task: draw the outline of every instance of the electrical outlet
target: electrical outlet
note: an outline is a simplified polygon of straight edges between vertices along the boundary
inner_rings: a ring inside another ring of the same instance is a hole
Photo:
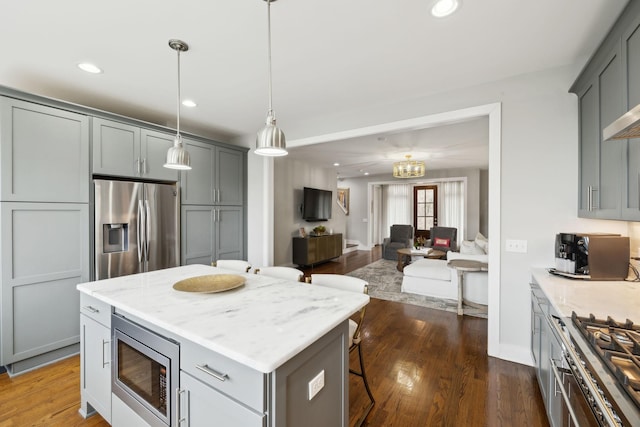
[[[324,386],[324,370],[323,370],[308,383],[308,396],[309,394],[308,400],[312,400],[322,389]]]
[[[527,253],[527,240],[518,240],[508,239],[505,243],[505,252],[523,253]]]

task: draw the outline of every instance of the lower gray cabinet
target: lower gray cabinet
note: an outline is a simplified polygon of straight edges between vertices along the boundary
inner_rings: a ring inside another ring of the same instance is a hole
[[[0,216],[2,297],[0,307],[2,321],[0,332],[1,346],[0,365],[7,365],[10,372],[16,373],[77,352],[80,335],[78,317],[79,296],[75,285],[89,280],[89,246],[88,205],[68,203],[37,203],[3,202],[0,206]]]
[[[554,364],[559,364],[562,358],[561,347],[552,330],[548,320],[551,312],[551,307],[547,298],[539,287],[533,283],[531,287],[532,333],[531,349],[540,390],[546,409],[549,422],[552,427],[563,426],[562,413],[562,397],[556,391],[556,379],[554,375]]]
[[[80,315],[81,341],[81,403],[80,412],[85,417],[92,414],[93,410],[97,411],[107,422],[111,422],[111,337],[110,320],[111,310],[110,306],[81,293]]]
[[[218,259],[244,259],[245,255],[244,246],[244,212],[241,206],[223,206],[183,205],[181,209],[182,227],[181,233],[182,239],[182,264],[209,264]]]
[[[179,418],[185,421],[181,426],[197,427],[201,426],[206,427],[214,425],[222,427],[233,427],[237,426],[250,427],[263,427],[265,415],[254,411],[221,393],[214,388],[192,377],[183,371],[180,372],[180,390],[178,406]]]

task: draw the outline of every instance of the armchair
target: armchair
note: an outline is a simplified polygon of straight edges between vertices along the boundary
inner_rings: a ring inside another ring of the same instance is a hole
[[[396,260],[398,259],[397,250],[404,248],[410,248],[412,245],[411,241],[413,237],[413,225],[401,225],[397,224],[390,227],[390,237],[383,239],[383,259]]]
[[[457,251],[457,228],[451,227],[441,227],[437,226],[430,229],[430,237],[425,246],[445,252],[450,251]]]

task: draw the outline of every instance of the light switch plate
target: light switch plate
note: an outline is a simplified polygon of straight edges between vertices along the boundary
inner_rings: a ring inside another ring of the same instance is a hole
[[[527,253],[527,240],[519,240],[507,239],[505,243],[505,252],[523,253]]]
[[[324,370],[323,370],[313,378],[308,384],[308,396],[309,394],[308,400],[312,400],[322,389],[324,386]]]

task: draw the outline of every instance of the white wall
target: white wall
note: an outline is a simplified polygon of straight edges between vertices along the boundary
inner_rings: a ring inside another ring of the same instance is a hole
[[[299,228],[304,228],[308,234],[316,225],[323,225],[334,233],[342,233],[344,242],[346,219],[344,213],[337,204],[337,178],[334,170],[316,167],[311,163],[291,160],[286,157],[275,158],[273,180],[275,190],[273,199],[274,203],[274,239],[276,243],[273,248],[273,265],[293,265],[292,256],[292,237],[299,235]],[[303,221],[300,209],[303,202],[303,190],[304,186],[332,191],[332,217],[329,221],[315,222]]]
[[[483,85],[441,94],[425,98],[411,99],[392,108],[372,106],[368,111],[360,111],[362,127],[499,102],[502,106],[501,134],[500,185],[489,188],[489,192],[500,192],[500,258],[499,311],[498,350],[493,354],[505,359],[531,364],[529,344],[530,335],[529,294],[530,267],[535,266],[553,266],[554,237],[557,232],[586,231],[606,231],[627,234],[627,222],[577,219],[578,137],[577,98],[567,92],[576,75],[575,67],[565,67],[525,75]],[[505,239],[522,239],[528,241],[528,252],[524,254],[504,252]],[[249,198],[249,216],[255,213],[252,204],[257,202]],[[344,118],[324,122],[337,126]],[[346,130],[335,127],[323,133]],[[289,226],[294,229],[296,224],[293,220]],[[249,185],[262,185],[251,181]],[[282,191],[291,191],[289,187]]]

